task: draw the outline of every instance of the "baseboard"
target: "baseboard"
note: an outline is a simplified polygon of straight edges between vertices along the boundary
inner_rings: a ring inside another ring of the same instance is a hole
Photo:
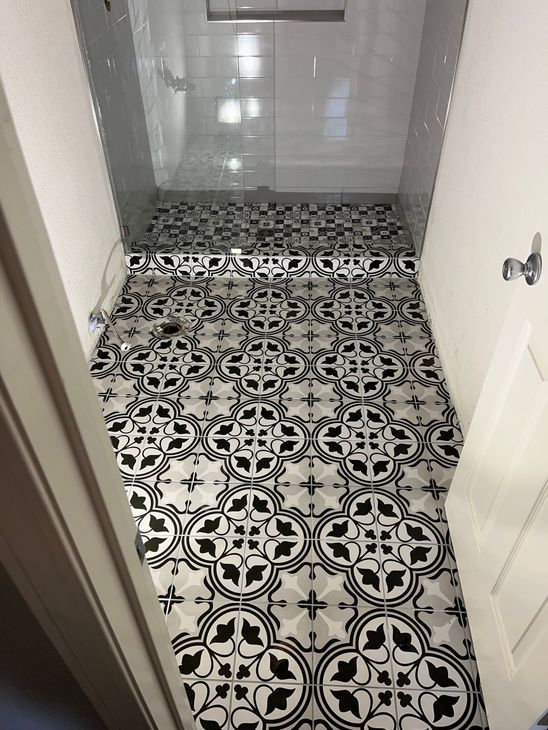
[[[430,286],[430,279],[427,268],[425,267],[424,260],[421,260],[418,277],[419,284],[422,292],[429,318],[434,340],[436,345],[450,396],[463,432],[465,434],[469,425],[462,420],[462,410],[457,393],[457,389],[452,379],[452,368],[449,364],[449,353],[452,347],[446,339],[445,334],[448,330],[436,305],[436,301]]]

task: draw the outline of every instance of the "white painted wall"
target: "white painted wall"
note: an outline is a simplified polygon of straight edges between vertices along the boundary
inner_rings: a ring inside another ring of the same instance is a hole
[[[548,204],[548,192],[542,184],[542,166],[548,150],[532,147],[529,135],[517,132],[526,124],[536,131],[536,138],[541,139],[548,119],[548,47],[546,40],[548,5],[545,0],[470,0],[457,76],[423,255],[421,279],[447,378],[458,414],[465,429],[469,426],[497,339],[515,287],[525,285],[523,281],[505,283],[501,276],[501,264],[507,256],[527,258],[535,232],[541,230],[541,212]],[[528,191],[528,206],[515,206],[515,199],[522,199],[524,189]],[[545,79],[541,88],[538,84],[538,78]]]
[[[33,0],[16,0],[1,3],[0,42],[0,74],[12,115],[56,258],[85,354],[89,356],[95,342],[87,329],[88,314],[99,302],[110,308],[125,276],[124,256],[105,163],[94,119],[69,0],[52,0],[37,3]]]

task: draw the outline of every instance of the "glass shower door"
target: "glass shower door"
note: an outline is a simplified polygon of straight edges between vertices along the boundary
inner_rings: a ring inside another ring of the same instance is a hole
[[[143,99],[155,177],[160,199],[177,202],[243,202],[243,176],[241,119],[238,66],[238,40],[235,26],[231,23],[214,24],[206,22],[205,1],[179,0],[129,0],[138,72]]]

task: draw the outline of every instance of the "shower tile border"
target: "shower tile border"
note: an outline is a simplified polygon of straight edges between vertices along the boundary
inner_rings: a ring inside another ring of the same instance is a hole
[[[179,276],[195,278],[215,276],[269,280],[277,280],[289,278],[322,278],[329,277],[345,279],[361,279],[393,277],[416,279],[419,269],[419,260],[414,256],[368,256],[322,257],[304,256],[300,257],[284,256],[192,254],[168,253],[127,253],[126,258],[126,265],[129,274],[146,274]]]

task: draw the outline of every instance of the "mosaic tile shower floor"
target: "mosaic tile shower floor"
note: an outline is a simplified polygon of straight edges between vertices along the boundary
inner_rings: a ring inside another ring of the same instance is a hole
[[[133,514],[146,543],[147,557],[188,697],[200,730],[423,730],[483,730],[487,728],[471,639],[443,506],[463,440],[444,380],[418,285],[414,279],[380,277],[373,279],[287,278],[279,282],[235,277],[193,278],[130,275],[114,311],[116,326],[133,345],[126,353],[109,331],[103,336],[91,362],[91,370]],[[153,321],[169,313],[190,317],[194,327],[187,336],[159,341],[150,333]]]
[[[412,249],[406,238],[395,206],[390,204],[350,205],[285,205],[270,203],[253,204],[235,203],[178,203],[166,201],[159,203],[143,240],[133,245],[136,251],[212,250],[218,252],[241,246],[249,253],[253,251],[280,255],[291,250],[310,252],[325,250],[331,254],[336,247],[337,254],[362,252],[374,249],[384,252],[409,253]]]

